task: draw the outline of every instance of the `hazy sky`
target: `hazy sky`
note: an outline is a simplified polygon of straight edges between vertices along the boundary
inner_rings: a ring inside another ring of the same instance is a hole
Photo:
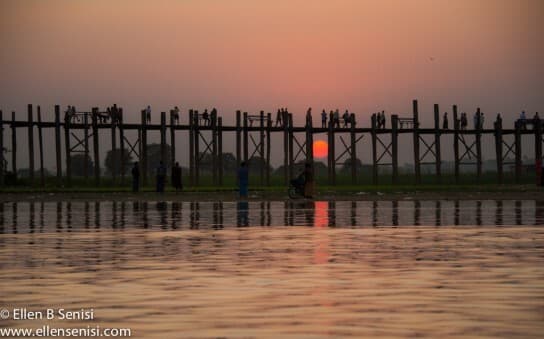
[[[7,112],[15,109],[23,118],[26,103],[40,104],[51,115],[53,104],[74,104],[80,109],[117,103],[124,107],[127,121],[136,121],[142,108],[149,103],[155,111],[167,111],[175,104],[183,110],[216,106],[226,122],[232,122],[235,109],[251,112],[262,110],[273,112],[280,106],[288,106],[295,114],[295,120],[301,123],[307,107],[312,106],[315,110],[350,108],[366,126],[370,114],[376,110],[404,114],[411,112],[411,99],[419,99],[424,123],[430,124],[432,104],[439,103],[442,111],[451,111],[451,104],[458,104],[461,111],[473,112],[478,105],[490,117],[500,112],[511,122],[522,108],[531,113],[544,110],[544,0],[413,0],[381,1],[347,0],[322,1],[316,0],[92,0],[0,0],[0,108]]]

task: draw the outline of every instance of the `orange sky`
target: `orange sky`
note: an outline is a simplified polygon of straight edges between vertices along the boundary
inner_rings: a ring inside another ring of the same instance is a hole
[[[0,105],[6,110],[23,108],[26,103],[47,104],[105,105],[115,101],[134,111],[149,103],[155,108],[166,111],[174,103],[183,108],[216,105],[227,119],[233,109],[270,111],[282,104],[296,112],[303,113],[306,107],[325,108],[347,107],[359,114],[368,114],[379,108],[395,111],[409,111],[411,98],[420,98],[430,109],[435,101],[448,106],[454,102],[471,110],[476,104],[489,111],[539,110],[543,105],[541,90],[544,86],[544,51],[543,36],[544,3],[540,1],[446,1],[439,0],[417,1],[304,1],[296,0],[254,1],[250,0],[108,1],[15,1],[1,1],[1,80]]]
[[[233,121],[235,110],[274,112],[278,106],[286,106],[296,113],[295,122],[302,123],[307,106],[312,106],[316,112],[322,109],[348,108],[367,124],[368,116],[378,109],[401,114],[410,112],[412,99],[420,98],[423,122],[429,124],[433,103],[441,103],[443,110],[451,110],[451,104],[458,104],[461,109],[472,113],[477,105],[491,117],[500,111],[510,121],[522,108],[531,113],[544,109],[544,65],[544,2],[539,0],[416,0],[412,1],[396,0],[377,1],[349,0],[322,1],[318,0],[153,0],[49,0],[0,0],[0,69],[0,108],[6,111],[17,110],[23,117],[26,103],[42,104],[49,114],[53,104],[73,104],[80,108],[109,105],[115,102],[124,107],[129,121],[137,121],[141,108],[150,103],[154,111],[167,111],[175,104],[183,110],[216,106],[227,123]]]

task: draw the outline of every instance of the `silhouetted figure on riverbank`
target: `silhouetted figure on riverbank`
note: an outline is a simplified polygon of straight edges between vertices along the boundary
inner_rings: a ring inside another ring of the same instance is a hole
[[[247,198],[248,194],[248,169],[247,164],[246,162],[242,162],[239,169],[238,170],[237,177],[238,181],[239,191],[240,198]]]
[[[182,170],[179,164],[179,162],[176,162],[174,167],[172,168],[172,172],[171,176],[172,184],[175,189],[176,193],[182,190],[183,186],[182,185]]]
[[[164,165],[162,160],[161,160],[156,170],[156,191],[160,193],[164,193],[164,189],[166,180],[166,168]]]
[[[139,190],[139,186],[140,174],[138,162],[135,162],[131,170],[132,178],[132,191],[134,192],[138,192]]]

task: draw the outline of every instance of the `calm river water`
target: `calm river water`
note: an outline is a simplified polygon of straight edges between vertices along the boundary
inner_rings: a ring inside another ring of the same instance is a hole
[[[0,323],[0,328],[39,328],[46,325],[57,328],[130,328],[134,337],[174,338],[249,337],[285,338],[372,337],[544,337],[544,201],[443,201],[305,201],[194,202],[111,201],[16,202],[0,203],[0,308],[11,312]],[[93,309],[94,319],[14,319],[15,308],[36,311]]]

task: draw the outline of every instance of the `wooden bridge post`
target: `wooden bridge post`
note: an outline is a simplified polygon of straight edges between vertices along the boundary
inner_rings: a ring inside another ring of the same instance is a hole
[[[57,185],[59,188],[62,184],[62,176],[61,153],[61,147],[60,116],[60,106],[56,104],[54,108],[55,112],[55,135],[56,157],[56,171]]]
[[[476,129],[476,148],[477,164],[476,162],[477,168],[477,182],[480,183],[482,174],[482,154],[481,149],[482,123],[480,122]],[[481,116],[480,109],[478,107],[478,111],[480,118]]]
[[[455,183],[459,185],[459,171],[460,167],[459,154],[459,128],[460,122],[458,118],[458,116],[457,105],[453,105],[453,111],[454,139],[454,171]]]
[[[218,158],[217,135],[217,118],[216,114],[212,114],[211,118],[211,122],[212,144],[212,167],[213,185],[217,187],[218,181],[218,172],[217,168]]]
[[[88,114],[84,112],[84,140],[83,144],[84,148],[84,157],[86,162],[88,158],[89,159],[90,159],[89,152],[89,146],[88,142],[89,136],[89,127]],[[88,171],[88,167],[86,164],[83,169],[85,180],[87,183],[89,174]]]
[[[67,186],[71,186],[71,157],[70,134],[70,124],[71,126],[70,116],[67,114],[65,114],[64,124],[65,144],[66,178],[66,182]],[[86,165],[85,168],[87,167]]]
[[[239,168],[242,161],[241,154],[242,153],[241,148],[241,111],[237,109],[236,114],[236,169],[238,169]]]
[[[120,172],[121,178],[121,185],[125,185],[125,177],[126,169],[127,163],[126,165],[124,154],[125,154],[124,137],[124,128],[123,123],[124,125],[123,114],[123,109],[119,107],[118,112],[118,124],[119,132],[120,150],[120,154],[121,174]]]
[[[372,183],[375,185],[379,184],[378,183],[378,174],[377,153],[377,142],[376,125],[377,123],[376,118],[377,118],[376,114],[373,114],[371,118],[371,132],[372,144],[373,170]]]
[[[495,139],[496,157],[497,171],[497,175],[498,183],[501,184],[503,183],[503,156],[502,147],[503,143],[502,134],[502,118],[498,117],[494,124],[495,130]]]
[[[193,111],[191,108],[189,111],[189,185],[194,186],[194,152],[194,122]]]
[[[418,104],[418,100],[413,100],[413,136],[414,158],[414,162],[416,185],[421,183],[420,160],[419,139],[419,121]]]
[[[357,184],[357,164],[356,141],[356,137],[355,128],[356,124],[355,119],[355,114],[352,113],[350,116],[350,143],[351,153],[350,151],[351,157],[351,179],[353,185]]]
[[[41,114],[41,110],[40,106],[37,106],[38,131],[39,144],[39,148],[40,170],[40,183],[43,188],[45,185],[44,161],[43,146],[43,140],[42,125]]]
[[[147,122],[146,111],[142,109],[141,114],[140,139],[140,162],[141,181],[142,186],[148,185],[148,179],[147,170],[148,166],[147,161]]]
[[[120,167],[120,163],[117,161],[116,156],[117,152],[119,154],[121,159],[122,155],[115,149],[117,148],[116,141],[117,143],[116,134],[116,124],[114,120],[116,118],[112,116],[110,116],[111,126],[111,138],[112,158],[113,162],[112,175],[112,184],[114,187],[117,183],[117,175]]]
[[[95,185],[99,186],[100,182],[100,170],[99,147],[99,140],[98,117],[98,111],[99,111],[97,107],[92,109],[92,117],[93,139],[93,143],[94,163],[94,167]],[[85,162],[88,161],[85,158]],[[87,164],[85,163],[85,167]]]
[[[292,114],[288,112],[287,117],[288,132],[289,136],[288,138],[289,140],[289,147],[288,151],[289,157],[289,180],[292,180],[294,177],[294,153],[293,136],[294,138],[293,131],[293,123]]]
[[[305,129],[306,145],[306,162],[309,162],[313,164],[313,129],[312,116],[307,114],[306,119]]]
[[[34,162],[34,143],[33,124],[34,126],[33,119],[33,108],[32,104],[28,104],[27,108],[28,110],[28,121],[27,125],[28,129],[28,139],[29,161],[29,184],[33,186],[34,180],[34,173],[35,169]]]
[[[515,124],[515,142],[514,140],[515,146],[515,182],[519,184],[520,182],[522,166],[522,155],[521,134],[521,124]]]
[[[4,180],[4,175],[6,171],[5,166],[6,162],[4,156],[4,141],[3,136],[4,138],[3,121],[3,113],[1,109],[0,111],[0,186],[4,186],[5,181]]]
[[[244,111],[243,116],[243,160],[247,165],[248,157],[248,141],[249,143],[248,136],[248,113]]]
[[[160,125],[160,140],[161,160],[166,168],[166,160],[167,156],[166,151],[166,112],[161,112]]]
[[[284,180],[284,184],[287,185],[289,184],[289,177],[290,179],[289,172],[289,140],[288,125],[286,120],[285,122],[286,115],[282,113],[280,114],[282,114],[283,140],[284,155],[283,160],[284,169],[283,170]]]
[[[441,175],[441,144],[440,139],[441,135],[440,122],[440,116],[439,105],[435,103],[434,108],[434,114],[435,136],[435,163],[436,179],[438,184],[440,184],[442,180]]]
[[[222,117],[218,117],[217,120],[217,131],[218,137],[217,141],[218,153],[218,184],[219,186],[223,186],[223,130]]]
[[[175,130],[174,115],[174,111],[170,109],[170,141],[171,139],[170,146],[170,160],[171,166],[174,166],[176,161],[175,154]]]
[[[330,136],[329,146],[328,147],[331,160],[330,173],[331,174],[330,183],[332,186],[336,185],[336,165],[335,144],[335,128],[333,123],[331,123],[331,127],[329,128]]]
[[[193,126],[194,148],[194,174],[195,186],[199,186],[200,170],[200,154],[199,149],[200,139],[199,141],[200,135],[200,128],[199,123],[200,123],[198,110],[193,110]]]
[[[264,184],[265,170],[265,166],[269,165],[265,162],[264,146],[265,140],[264,119],[264,111],[260,110],[260,117],[259,132],[260,136],[259,149],[259,155],[261,159],[260,174],[260,185],[263,186]]]
[[[535,163],[537,176],[536,177],[537,182],[536,183],[537,186],[540,186],[542,182],[541,176],[543,175],[542,170],[542,127],[541,120],[537,120],[533,122],[533,128],[535,132]]]
[[[391,139],[392,147],[392,180],[393,184],[398,184],[398,115],[392,115],[391,117],[392,135],[392,141]]]
[[[266,137],[266,185],[270,187],[270,178],[271,172],[270,174],[271,168],[270,164],[271,148],[271,133],[272,121],[272,117],[271,113],[268,113],[267,116]]]

